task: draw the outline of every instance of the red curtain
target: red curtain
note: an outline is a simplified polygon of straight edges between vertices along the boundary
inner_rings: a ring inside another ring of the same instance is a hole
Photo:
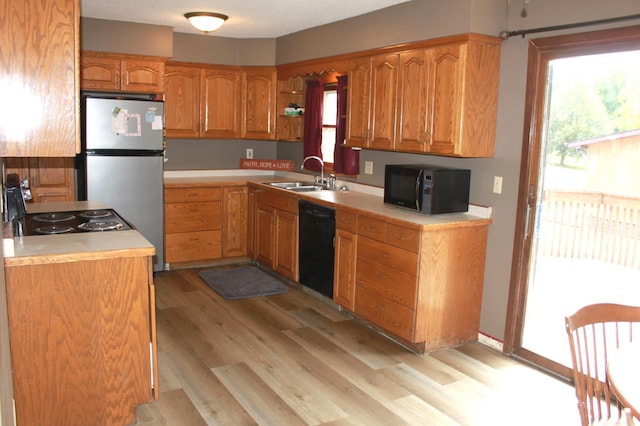
[[[323,106],[324,94],[324,86],[322,82],[318,80],[308,80],[307,84],[305,101],[303,151],[304,158],[311,156],[317,156],[322,158],[321,146],[322,142]],[[319,161],[308,161],[305,165],[305,169],[316,171],[320,171],[321,167]]]
[[[346,131],[347,97],[347,82],[348,77],[346,75],[337,77],[338,82],[337,89],[337,102],[336,139],[334,151],[334,171],[337,173],[350,174],[354,175],[359,173],[359,150],[355,150],[344,146]]]

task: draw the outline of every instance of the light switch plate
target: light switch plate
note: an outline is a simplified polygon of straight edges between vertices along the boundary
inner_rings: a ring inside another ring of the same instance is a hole
[[[249,148],[247,148],[246,151],[246,158],[249,159],[253,159],[253,149]]]
[[[497,194],[501,194],[502,190],[502,188],[503,178],[500,176],[494,176],[493,191],[493,192]]]

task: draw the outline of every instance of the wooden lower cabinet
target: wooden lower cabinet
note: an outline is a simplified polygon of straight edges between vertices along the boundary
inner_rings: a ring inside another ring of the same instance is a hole
[[[157,366],[155,332],[155,302],[151,258],[147,256],[68,261],[59,263],[12,266],[5,267],[16,418],[17,425],[123,425],[135,422],[135,406],[151,401],[157,394]],[[154,387],[152,392],[152,367],[154,371]]]
[[[357,213],[344,210],[345,209],[336,209],[336,216],[335,254],[334,259],[334,301],[349,310],[354,312],[355,294],[355,280],[356,260],[357,252],[356,248],[357,240],[356,228],[357,224]]]
[[[223,188],[222,243],[222,257],[246,256],[248,249],[247,225],[248,223],[248,186],[232,186]]]
[[[340,227],[344,221],[338,209],[337,216],[335,281],[334,286],[334,301],[380,329],[400,339],[420,352],[454,346],[478,338],[488,226],[489,220],[455,223],[430,227],[396,221],[391,218],[375,217],[359,211],[356,218],[347,221],[357,223],[357,232],[348,232]],[[355,257],[355,265],[349,265],[349,256]]]
[[[202,183],[170,184],[165,186],[165,259],[168,264],[248,256],[248,246],[249,192],[247,184]]]
[[[166,263],[194,261],[220,258],[222,254],[221,239],[222,232],[221,225],[221,197],[222,193],[220,187],[181,187],[179,188],[165,188],[165,259]]]
[[[297,198],[282,195],[267,191],[260,191],[256,193],[255,234],[255,259],[259,262],[294,281],[298,281],[298,219]]]

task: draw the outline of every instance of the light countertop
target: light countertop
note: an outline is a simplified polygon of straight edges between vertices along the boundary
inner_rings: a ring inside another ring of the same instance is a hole
[[[4,262],[6,267],[52,263],[60,263],[121,257],[140,256],[152,256],[156,253],[154,246],[137,231],[133,230],[122,231],[77,233],[56,235],[41,235],[11,238],[5,226],[3,242],[4,252]],[[55,203],[36,203],[27,205],[27,213],[35,213],[86,210],[109,208],[101,202],[83,202]]]
[[[434,215],[430,216],[383,204],[383,188],[376,187],[338,180],[337,184],[339,188],[344,184],[348,185],[349,191],[330,191],[294,192],[269,186],[269,189],[298,198],[316,202],[335,208],[346,207],[425,227],[444,226],[464,226],[465,222],[477,224],[478,221],[491,222],[491,208],[482,206],[470,205],[468,213],[458,213]],[[183,171],[165,172],[165,186],[189,186],[223,184],[240,184],[253,183],[264,184],[269,182],[289,180],[313,181],[313,175],[293,172],[262,172],[254,170],[230,170],[202,171],[195,170],[191,171]]]

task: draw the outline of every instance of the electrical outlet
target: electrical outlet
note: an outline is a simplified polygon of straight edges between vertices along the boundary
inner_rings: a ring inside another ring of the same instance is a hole
[[[501,194],[502,190],[502,188],[503,178],[500,176],[494,176],[493,191],[493,192],[497,194]]]
[[[373,173],[373,162],[371,161],[365,161],[365,174],[372,175]]]
[[[249,148],[247,148],[246,151],[246,158],[249,159],[253,159],[253,149]]]

